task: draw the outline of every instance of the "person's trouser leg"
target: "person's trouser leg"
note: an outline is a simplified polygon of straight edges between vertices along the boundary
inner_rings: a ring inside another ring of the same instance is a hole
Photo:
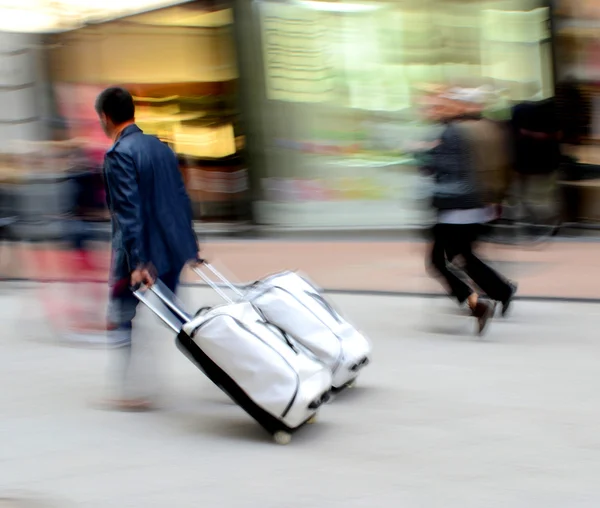
[[[479,288],[492,300],[503,302],[507,300],[512,294],[512,289],[508,282],[504,279],[494,270],[475,255],[473,251],[473,246],[479,237],[483,227],[482,225],[466,225],[464,234],[465,239],[463,248],[461,254],[464,261],[464,271]]]
[[[116,398],[123,399],[131,397],[129,386],[130,369],[132,353],[133,320],[135,316],[138,301],[128,289],[121,294],[112,296],[109,302],[108,320],[109,324],[108,339],[111,355],[109,362],[111,389],[114,393]]]
[[[445,224],[436,224],[433,229],[433,233],[434,241],[431,253],[431,263],[434,268],[441,277],[443,282],[450,294],[462,305],[474,291],[469,286],[448,268],[448,258],[452,259],[462,251],[462,238],[460,234],[460,226]]]
[[[152,329],[155,324],[148,315],[142,315],[141,320],[135,319],[139,302],[131,291],[127,290],[111,299],[109,313],[109,321],[114,324],[113,329],[109,333],[109,339],[113,348],[112,371],[111,375],[118,398],[125,399],[142,399],[155,395],[151,392],[159,389],[156,385],[156,365],[151,343]],[[179,273],[172,273],[162,274],[159,278],[168,289],[175,294],[179,281]]]

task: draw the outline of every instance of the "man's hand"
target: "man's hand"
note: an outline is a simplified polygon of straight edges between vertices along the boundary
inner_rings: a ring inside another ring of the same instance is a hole
[[[149,288],[154,284],[155,280],[149,269],[145,267],[140,267],[132,272],[131,277],[131,286],[135,288],[142,284]]]

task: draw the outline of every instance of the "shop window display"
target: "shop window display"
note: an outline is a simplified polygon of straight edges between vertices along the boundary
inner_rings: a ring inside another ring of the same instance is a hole
[[[204,220],[233,221],[247,218],[249,207],[247,192],[238,192],[240,174],[246,175],[246,168],[241,154],[244,150],[238,103],[238,75],[234,44],[232,11],[229,5],[208,6],[203,2],[192,2],[179,6],[86,27],[49,38],[48,53],[58,112],[67,120],[71,136],[84,139],[101,153],[108,145],[100,129],[94,109],[94,97],[106,86],[118,84],[129,89],[136,100],[136,121],[145,132],[156,135],[171,146],[180,158],[186,183],[194,204],[196,218]],[[202,182],[203,188],[196,188],[197,182]]]
[[[598,29],[600,25],[600,6],[598,2],[585,0],[562,0],[556,4],[556,33],[557,69],[559,80],[557,91],[562,113],[562,122],[566,129],[563,145],[563,151],[567,156],[565,167],[565,192],[569,197],[570,219],[580,221],[592,221],[596,224],[600,219],[600,210],[597,203],[600,190],[600,88],[598,84],[600,76],[600,46],[598,42]]]
[[[392,3],[367,1],[360,3],[283,2],[257,1],[256,21],[260,27],[260,47],[263,59],[263,79],[266,99],[257,114],[262,120],[266,162],[261,169],[263,200],[258,207],[262,221],[281,225],[319,227],[356,226],[394,227],[421,224],[425,217],[412,198],[418,181],[413,147],[418,140],[431,136],[431,128],[420,120],[418,101],[424,83],[475,86],[485,85],[495,91],[489,114],[505,119],[514,101],[549,97],[554,89],[547,8],[535,1],[482,3],[442,1]]]

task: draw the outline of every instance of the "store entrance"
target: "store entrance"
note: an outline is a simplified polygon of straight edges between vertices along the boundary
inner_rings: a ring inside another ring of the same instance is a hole
[[[239,77],[235,52],[232,7],[225,3],[216,4],[198,1],[96,25],[92,25],[49,37],[47,51],[56,114],[67,127],[62,133],[68,137],[83,140],[90,162],[97,165],[101,164],[102,154],[108,144],[99,126],[94,108],[94,98],[104,87],[117,84],[130,90],[136,100],[136,122],[146,133],[156,135],[171,146],[179,158],[184,179],[193,202],[196,220],[219,222],[237,222],[251,220],[247,169],[244,160],[244,134],[241,127],[239,104]]]

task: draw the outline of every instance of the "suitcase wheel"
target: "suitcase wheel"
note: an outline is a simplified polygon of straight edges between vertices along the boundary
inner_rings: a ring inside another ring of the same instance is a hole
[[[314,414],[306,423],[310,425],[317,423],[318,419],[316,414]]]
[[[276,444],[281,445],[286,445],[290,443],[291,441],[291,434],[287,432],[283,431],[278,431],[273,434],[273,438]]]
[[[332,393],[333,395],[337,395],[346,390],[354,388],[356,386],[357,378],[355,377],[344,384],[340,386],[336,387],[332,387]]]

